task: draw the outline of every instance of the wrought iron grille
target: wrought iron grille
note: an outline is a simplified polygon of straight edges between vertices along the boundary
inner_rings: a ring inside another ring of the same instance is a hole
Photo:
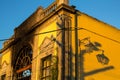
[[[16,64],[15,64],[16,78],[18,80],[31,80],[31,68],[32,54],[32,49],[30,47],[26,46],[24,46],[20,51],[17,57]]]

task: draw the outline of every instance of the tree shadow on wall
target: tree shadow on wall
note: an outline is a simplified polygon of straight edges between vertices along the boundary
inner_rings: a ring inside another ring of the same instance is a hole
[[[84,49],[83,48],[80,52],[78,58],[79,56],[79,74],[80,78],[79,76],[80,80],[85,80],[85,77],[99,73],[101,73],[109,70],[114,69],[114,66],[109,66],[109,65],[106,67],[101,68],[97,69],[87,72],[85,72],[84,67],[85,67],[84,64],[84,55],[87,54],[86,50]],[[90,52],[92,53],[94,51],[99,51],[99,47],[103,46],[100,44],[101,43],[95,42],[90,44],[93,45],[92,50]]]

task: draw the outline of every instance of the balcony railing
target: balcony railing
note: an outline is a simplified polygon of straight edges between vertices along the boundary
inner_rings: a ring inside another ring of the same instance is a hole
[[[57,6],[57,2],[56,1],[54,2],[43,11],[40,16],[42,18],[46,16],[55,10]]]

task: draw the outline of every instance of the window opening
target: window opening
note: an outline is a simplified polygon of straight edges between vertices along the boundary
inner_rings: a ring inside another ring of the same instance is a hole
[[[31,70],[32,62],[31,64],[32,58],[32,49],[30,47],[26,46],[24,46],[20,51],[18,55],[18,57],[16,61],[15,68],[16,72],[16,76],[17,80],[31,80]]]
[[[51,80],[51,56],[49,56],[42,59],[42,69],[41,72],[42,70],[42,75],[41,80]]]
[[[1,76],[1,80],[5,80],[6,78],[6,74],[5,74]]]

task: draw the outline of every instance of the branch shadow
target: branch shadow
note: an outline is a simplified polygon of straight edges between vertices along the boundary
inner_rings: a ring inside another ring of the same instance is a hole
[[[94,75],[95,74],[104,72],[109,70],[114,69],[114,66],[109,66],[97,69],[87,72],[85,72],[84,67],[84,55],[86,54],[86,50],[84,49],[80,51],[79,56],[79,68],[80,80],[85,80],[86,75],[87,76]],[[98,48],[102,46],[100,43],[96,42],[92,43],[91,44],[93,45],[92,52],[94,51],[98,51],[100,49]]]
[[[93,74],[99,73],[105,71],[107,71],[115,68],[113,66],[109,66],[107,67],[106,67],[98,69],[92,71],[86,72],[85,71],[84,76],[95,75]]]

